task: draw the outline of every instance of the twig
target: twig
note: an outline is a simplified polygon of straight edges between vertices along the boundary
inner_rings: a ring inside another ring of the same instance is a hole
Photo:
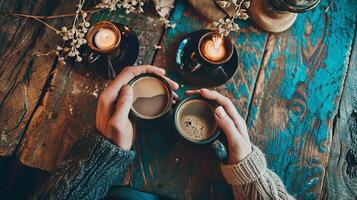
[[[17,15],[11,14],[7,14],[10,15],[18,16],[22,17],[31,18],[43,24],[56,32],[56,33],[61,35],[62,36],[64,35],[58,30],[52,26],[36,16],[29,15],[23,14],[15,14]]]
[[[51,50],[51,51],[44,53],[40,52],[36,52],[38,51],[32,53],[33,56],[46,56],[56,52],[56,50]]]
[[[2,13],[4,14],[14,16],[27,17],[31,18],[44,19],[54,19],[58,18],[71,17],[76,15],[76,13],[71,13],[58,15],[46,16],[32,15],[28,14],[14,13]],[[84,12],[94,13],[99,12],[105,9],[101,8],[96,8],[94,9],[85,10]]]

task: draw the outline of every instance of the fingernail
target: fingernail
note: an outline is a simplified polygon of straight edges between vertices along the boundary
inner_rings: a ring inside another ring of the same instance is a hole
[[[209,90],[205,88],[203,88],[202,87],[201,92],[209,92]]]
[[[215,111],[218,116],[220,119],[224,119],[226,116],[226,114],[222,106],[218,106],[220,107],[217,107]]]

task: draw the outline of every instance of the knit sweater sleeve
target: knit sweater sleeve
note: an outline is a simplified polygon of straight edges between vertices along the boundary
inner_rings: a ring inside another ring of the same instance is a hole
[[[65,158],[53,171],[48,181],[31,199],[99,199],[103,198],[109,189],[114,179],[120,175],[123,175],[127,167],[132,161],[135,155],[134,151],[128,151],[120,148],[105,139],[93,130],[88,130],[83,138],[78,141],[71,149]]]
[[[263,154],[257,146],[253,146],[253,151],[244,159],[237,164],[229,165],[221,165],[222,172],[228,183],[232,185],[234,193],[235,199],[257,199],[264,200],[273,199],[284,200],[288,200],[295,199],[290,195],[289,195],[279,177],[273,172],[267,168],[267,164],[265,158]]]

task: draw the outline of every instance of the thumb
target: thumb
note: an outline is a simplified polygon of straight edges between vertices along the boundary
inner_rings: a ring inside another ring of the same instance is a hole
[[[224,107],[220,106],[215,109],[214,116],[218,126],[222,129],[226,136],[228,143],[232,144],[238,142],[239,142],[241,136],[238,131],[234,123],[223,108]]]
[[[127,119],[131,108],[133,103],[133,90],[131,86],[126,85],[124,86],[123,86],[121,90],[118,98],[116,104],[115,110],[112,118],[118,120],[123,119]]]

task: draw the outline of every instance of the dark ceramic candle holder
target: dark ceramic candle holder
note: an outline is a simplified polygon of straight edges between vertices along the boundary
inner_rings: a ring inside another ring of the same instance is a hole
[[[83,61],[79,64],[84,68],[108,79],[114,79],[115,77],[124,67],[133,65],[136,61],[138,57],[139,53],[139,41],[137,36],[135,32],[129,27],[125,25],[119,23],[108,21],[100,21],[92,26],[88,32],[86,36],[87,44],[80,48],[81,55],[83,56]],[[117,40],[113,47],[106,49],[101,49],[97,48],[94,42],[93,38],[97,31],[104,28],[112,30],[116,35],[118,39]]]

